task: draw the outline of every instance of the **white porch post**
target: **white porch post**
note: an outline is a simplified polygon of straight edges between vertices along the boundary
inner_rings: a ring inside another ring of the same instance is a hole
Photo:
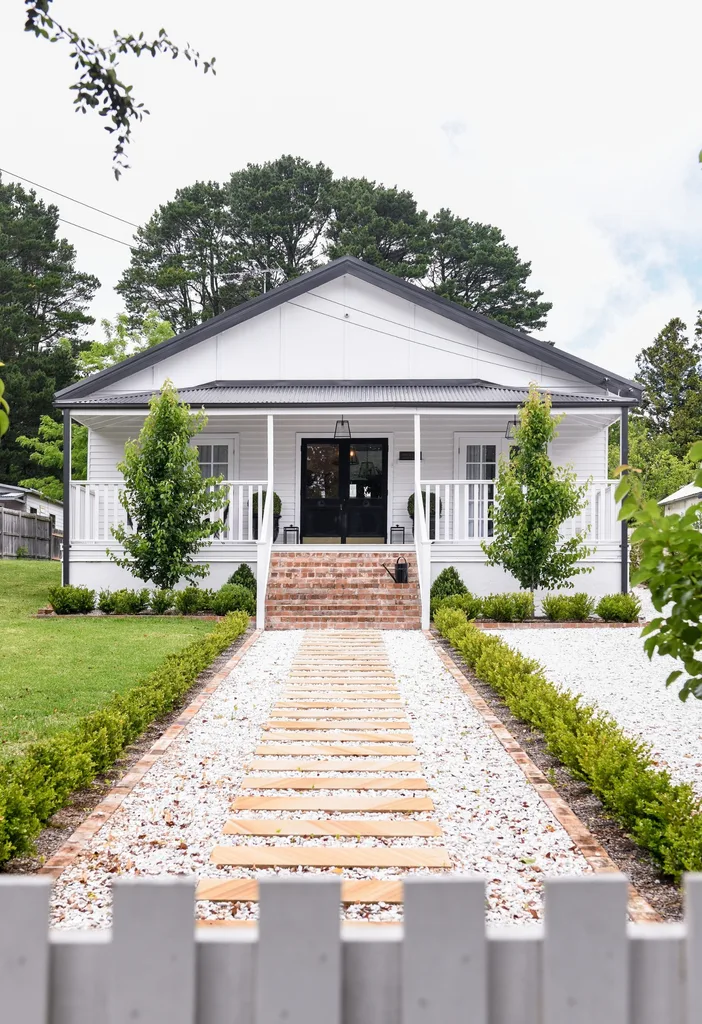
[[[265,610],[267,586],[273,538],[274,475],[274,422],[272,414],[267,414],[267,473],[266,496],[260,537],[258,543],[257,568],[257,598],[256,625],[257,629],[265,629]]]
[[[430,624],[431,551],[430,544],[428,540],[421,489],[421,434],[420,413],[414,413],[414,489],[415,493],[414,510],[414,531],[419,581],[421,613],[421,629],[428,629]]]
[[[70,553],[71,531],[71,482],[72,460],[72,434],[71,409],[65,409],[63,413],[63,516],[62,581],[63,586],[70,584]]]

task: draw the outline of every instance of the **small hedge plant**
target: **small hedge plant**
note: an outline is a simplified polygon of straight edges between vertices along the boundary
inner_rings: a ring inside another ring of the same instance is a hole
[[[530,591],[520,591],[518,592],[490,595],[482,599],[482,617],[499,622],[520,622],[534,617],[534,597]]]
[[[249,617],[241,612],[229,615],[204,637],[197,639],[179,652],[166,657],[160,667],[126,692],[112,697],[104,707],[80,719],[74,728],[32,745],[25,754],[0,762],[0,865],[13,857],[33,854],[34,839],[51,816],[65,804],[71,792],[88,784],[99,774],[112,766],[125,747],[143,733],[148,725],[177,706],[203,670],[245,632],[249,625]]]
[[[244,586],[256,594],[257,587],[256,578],[252,570],[248,564],[242,563],[230,576],[227,581],[227,584],[234,584]]]
[[[250,589],[244,585],[227,583],[221,587],[214,597],[213,606],[214,612],[218,615],[224,615],[229,612],[238,611],[244,612],[250,616],[256,613],[256,598]]]
[[[431,586],[430,595],[432,601],[438,601],[444,598],[455,595],[464,595],[468,593],[467,588],[454,566],[443,569],[438,575]]]
[[[482,605],[483,603],[481,599],[469,593],[461,594],[451,595],[436,602],[432,602],[432,617],[439,608],[450,608],[457,609],[463,612],[468,620],[477,619],[482,613]]]
[[[174,592],[170,589],[165,588],[153,592],[151,596],[151,609],[155,615],[162,615],[174,607]]]
[[[49,600],[55,612],[60,615],[65,614],[86,614],[94,609],[95,603],[95,591],[83,586],[74,586],[70,585],[64,586],[57,585],[50,588],[48,592]]]
[[[108,614],[129,615],[137,614],[148,609],[150,601],[150,593],[148,589],[130,590],[125,588],[112,592],[105,590],[101,591],[98,600],[98,609]]]
[[[487,634],[467,622],[460,610],[440,608],[435,623],[439,631],[462,656],[480,680],[492,687],[513,714],[541,731],[545,738],[549,751],[563,763],[577,779],[584,781],[639,845],[651,852],[665,873],[677,879],[684,871],[702,871],[702,802],[688,783],[674,784],[668,773],[653,767],[649,747],[641,741],[625,735],[611,717],[547,681],[538,663],[514,651],[498,637]]]
[[[641,602],[635,595],[618,593],[604,596],[600,600],[595,609],[597,615],[607,622],[637,622],[641,611]]]
[[[577,593],[575,594],[549,594],[543,598],[542,607],[545,614],[548,619],[555,622],[574,621],[587,621],[593,613],[595,604],[594,600],[585,593]]]

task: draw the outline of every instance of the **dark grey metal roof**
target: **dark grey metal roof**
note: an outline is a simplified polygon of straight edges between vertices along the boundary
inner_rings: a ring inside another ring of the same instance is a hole
[[[54,403],[60,407],[72,406],[74,398],[89,394],[177,353],[343,275],[348,274],[416,304],[461,325],[478,332],[542,362],[573,374],[583,380],[619,393],[626,397],[640,398],[641,386],[625,377],[607,370],[515,329],[511,328],[351,256],[342,257],[279,286],[149,349],[57,392]]]
[[[180,398],[195,407],[325,406],[330,405],[347,407],[368,405],[419,406],[424,405],[505,407],[514,408],[528,397],[528,389],[501,386],[478,380],[452,381],[408,381],[396,380],[369,382],[345,381],[321,382],[214,382],[179,390]],[[72,408],[145,408],[154,393],[150,391],[124,394],[108,394],[100,393],[74,398],[71,403]],[[555,406],[617,406],[634,400],[605,395],[559,392],[548,389]]]

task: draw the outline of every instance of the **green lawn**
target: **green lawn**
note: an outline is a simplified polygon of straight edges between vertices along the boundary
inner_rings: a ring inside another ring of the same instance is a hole
[[[47,588],[60,580],[60,566],[56,562],[0,560],[0,758],[15,754],[32,741],[71,727],[80,716],[99,707],[115,693],[126,690],[160,663],[166,656],[213,629],[213,621],[176,617],[136,617],[132,619],[54,617],[43,620],[30,617],[47,602]]]

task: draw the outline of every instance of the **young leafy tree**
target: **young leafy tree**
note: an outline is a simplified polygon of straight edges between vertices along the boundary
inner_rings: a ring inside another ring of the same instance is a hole
[[[571,576],[592,570],[576,564],[590,553],[583,533],[577,531],[572,538],[560,539],[559,529],[564,522],[582,510],[588,485],[578,486],[574,473],[563,467],[555,467],[548,456],[548,445],[557,434],[556,426],[564,416],[554,417],[551,412],[551,398],[532,385],[528,399],[519,410],[519,424],[515,433],[516,447],[510,459],[501,458],[499,475],[495,485],[495,503],[493,511],[493,539],[481,542],[489,565],[500,565],[515,577],[523,589],[572,587]]]
[[[427,212],[418,210],[416,201],[411,192],[393,187],[389,188],[364,178],[345,178],[335,182],[332,195],[333,214],[326,232],[325,254],[330,260],[345,255],[352,255],[399,277],[411,279],[424,277],[429,259],[430,242]]]
[[[191,414],[189,406],[181,401],[173,384],[167,380],[159,394],[152,398],[148,415],[137,440],[129,440],[125,447],[125,458],[118,466],[124,477],[124,491],[120,492],[120,499],[133,526],[133,531],[122,523],[113,528],[113,535],[124,548],[124,555],[108,552],[114,561],[140,579],[152,582],[159,589],[172,588],[184,577],[189,583],[208,574],[209,565],[195,564],[193,559],[203,545],[221,530],[221,522],[208,520],[208,515],[227,504],[228,496],[226,490],[217,490],[215,478],[203,479],[192,439],[207,423],[204,413]]]
[[[124,84],[117,76],[119,58],[126,54],[138,57],[144,52],[154,57],[161,52],[176,60],[181,51],[180,47],[171,41],[163,27],[154,39],[145,39],[143,31],[137,36],[113,32],[113,37],[108,45],[100,44],[61,24],[53,17],[51,5],[54,0],[24,0],[26,21],[24,30],[49,41],[67,43],[79,78],[71,87],[77,112],[86,113],[88,109],[97,110],[99,115],[109,119],[104,130],[117,135],[113,156],[113,168],[116,179],[126,167],[125,152],[130,139],[133,122],[140,122],[148,112],[132,93],[132,86]],[[182,54],[197,67],[200,61],[200,54],[187,44]],[[215,74],[214,59],[203,62],[203,71]]]
[[[684,667],[670,673],[666,681],[667,686],[682,679],[679,696],[684,701],[691,695],[702,700],[702,503],[694,505],[682,514],[665,515],[657,503],[644,497],[640,472],[630,467],[622,467],[627,471],[620,482],[616,497],[622,501],[619,519],[633,520],[636,526],[630,540],[641,547],[640,567],[632,574],[631,583],[647,583],[654,607],[659,614],[643,629],[644,647],[650,659],[655,652],[676,658]],[[702,440],[693,445],[688,455],[694,463],[702,462]],[[695,485],[702,486],[702,470],[698,470],[694,479]]]
[[[531,264],[521,260],[516,247],[508,245],[502,232],[499,228],[455,216],[449,209],[442,209],[431,219],[431,261],[428,268],[428,280],[438,294],[516,329],[532,331],[544,328],[552,303],[540,301],[544,292],[527,290],[526,283],[531,271]]]
[[[629,464],[639,469],[644,499],[660,500],[691,481],[696,468],[687,456],[690,445],[685,448],[684,457],[679,457],[671,436],[651,432],[647,418],[636,416],[630,418],[629,431]],[[608,466],[610,478],[614,476],[621,462],[620,454],[619,427],[618,422],[610,430]],[[698,434],[702,431],[702,416],[697,422]]]
[[[78,353],[77,362],[81,376],[95,373],[113,365],[134,354],[142,352],[172,337],[174,332],[170,323],[161,319],[156,310],[149,310],[144,317],[141,329],[131,329],[128,315],[124,313],[118,314],[113,322],[106,319],[101,320],[105,341],[92,343]]]
[[[32,488],[40,492],[48,499],[54,501],[63,501],[63,426],[49,415],[42,415],[37,435],[32,437],[19,436],[16,441],[30,452],[29,457],[30,462],[52,472],[43,476],[23,479],[19,481],[20,486]],[[71,475],[74,480],[85,480],[87,476],[88,427],[75,425],[72,429]]]

